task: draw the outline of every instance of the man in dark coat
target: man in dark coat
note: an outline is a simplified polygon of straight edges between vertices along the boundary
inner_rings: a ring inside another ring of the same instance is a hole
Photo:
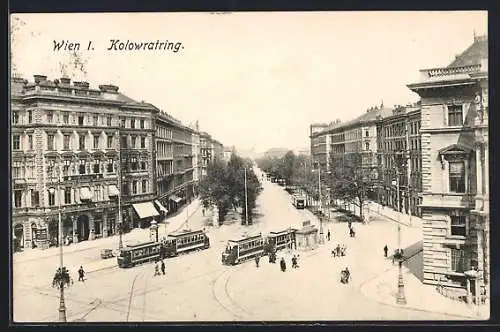
[[[388,258],[387,257],[388,253],[388,248],[386,244],[383,249],[384,251],[384,257]]]
[[[165,264],[163,260],[161,260],[161,270],[163,275],[165,275]]]
[[[280,267],[283,273],[284,272],[286,271],[286,263],[284,258],[281,258],[280,265]]]
[[[78,271],[79,277],[78,281],[80,281],[84,282],[84,277],[85,271],[84,271],[82,266],[81,265]]]
[[[330,230],[328,230],[327,234],[327,238],[329,242],[330,241],[331,233],[330,235]]]

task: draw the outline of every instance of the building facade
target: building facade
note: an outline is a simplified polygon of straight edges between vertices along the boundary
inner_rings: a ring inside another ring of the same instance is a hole
[[[193,183],[194,177],[193,152],[193,139],[196,139],[196,130],[185,126],[178,120],[164,112],[158,112],[156,118],[156,145],[157,153],[156,168],[157,196],[162,205],[167,206],[169,211],[176,211],[181,204],[191,199],[194,194],[194,188]]]
[[[488,143],[488,58],[487,37],[475,37],[473,44],[446,67],[421,70],[421,81],[407,86],[421,97],[422,180],[423,194],[422,208],[424,244],[423,252],[424,282],[453,288],[466,289],[468,294],[478,295],[480,288],[487,289],[489,277],[489,198]]]
[[[328,137],[325,130],[328,130],[329,125],[325,123],[315,123],[310,125],[310,137],[309,135],[311,141],[310,145],[310,149],[311,161],[313,165],[319,165],[326,170],[328,162],[328,150],[329,146]]]
[[[61,212],[63,239],[65,243],[73,243],[118,234],[120,225],[126,230],[135,227],[148,227],[151,220],[161,218],[161,212],[175,211],[180,204],[190,200],[193,195],[194,168],[193,163],[193,139],[196,140],[196,130],[184,126],[181,122],[150,104],[136,101],[120,93],[118,87],[113,85],[100,85],[98,89],[91,88],[88,82],[73,82],[68,78],[49,80],[44,75],[35,75],[33,83],[21,78],[11,78],[11,90],[12,222],[14,243],[19,247],[30,248],[36,247],[43,248],[57,244],[59,232],[58,217]]]
[[[57,243],[58,235],[58,215],[61,211],[63,238],[66,242],[75,242],[108,236],[117,232],[118,211],[116,198],[119,194],[117,173],[119,169],[120,127],[119,115],[123,106],[129,102],[128,98],[107,86],[101,86],[97,89],[91,89],[86,82],[72,82],[67,78],[51,81],[42,75],[36,75],[33,83],[20,78],[13,78],[11,82],[11,122],[12,134],[11,138],[12,166],[12,224],[15,236],[20,246],[25,248],[42,247]]]
[[[380,117],[377,126],[377,156],[378,174],[377,201],[396,210],[398,209],[397,195],[397,188],[394,184],[396,177],[396,169],[399,176],[399,211],[406,213],[410,211],[412,215],[420,216],[419,206],[422,200],[422,185],[421,181],[422,155],[420,134],[421,114],[420,105],[397,106],[392,110],[392,114],[384,118]]]
[[[140,102],[129,102],[121,107],[120,112],[120,144],[121,172],[121,204],[123,221],[128,228],[145,227],[149,227],[149,219],[156,216],[155,210],[151,209],[148,211],[138,211],[136,203],[154,200],[156,196],[155,169],[156,152],[154,135],[155,133],[155,120],[156,114],[159,110],[151,104]],[[117,87],[110,86],[109,88],[117,91]]]

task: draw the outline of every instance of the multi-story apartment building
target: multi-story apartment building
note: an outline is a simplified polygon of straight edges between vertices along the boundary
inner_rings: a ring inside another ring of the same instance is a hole
[[[200,155],[201,151],[200,140],[200,136],[198,123],[197,121],[192,134],[192,144],[193,166],[193,187],[194,195],[197,196],[198,194],[198,188],[201,177],[201,159]]]
[[[377,148],[378,180],[377,201],[385,205],[397,210],[398,206],[397,201],[397,188],[392,184],[396,177],[396,169],[399,176],[399,196],[400,200],[399,208],[401,212],[410,212],[414,215],[420,215],[419,208],[422,199],[421,194],[422,189],[421,180],[422,159],[420,135],[421,115],[419,104],[415,105],[397,106],[392,110],[392,114],[384,118],[380,117],[377,126]]]
[[[72,82],[66,77],[51,81],[42,75],[36,75],[33,84],[21,78],[12,78],[12,132],[12,189],[13,217],[12,224],[16,241],[23,247],[43,247],[56,242],[59,234],[58,213],[62,211],[63,237],[65,241],[74,243],[115,234],[119,231],[119,205],[124,228],[149,226],[149,221],[160,216],[158,212],[168,212],[158,198],[166,200],[170,209],[175,210],[179,204],[191,198],[193,191],[193,148],[192,136],[195,131],[186,127],[179,121],[150,104],[136,101],[118,92],[119,88],[113,85],[101,85],[95,90],[86,82]]]
[[[223,151],[224,157],[223,159],[227,162],[229,162],[231,158],[232,153],[235,152],[235,147],[234,146],[230,147],[224,147],[224,153]]]
[[[200,132],[199,134],[200,138],[200,146],[201,168],[201,177],[206,176],[207,174],[207,167],[210,162],[212,160],[214,153],[212,146],[211,137],[208,133],[204,132]]]
[[[378,177],[377,166],[377,122],[379,118],[388,115],[391,109],[383,107],[372,107],[365,113],[353,120],[343,123],[338,120],[334,121],[324,130],[316,133],[311,136],[311,143],[313,147],[313,159],[320,162],[322,169],[327,170],[332,170],[332,167],[339,167],[339,165],[334,165],[334,163],[342,161],[345,156],[356,154],[362,158],[359,161],[363,175],[366,179],[375,183]],[[367,188],[371,196],[374,188]]]
[[[329,128],[329,125],[325,123],[315,123],[310,125],[310,135],[309,135],[311,142],[310,147],[311,161],[313,165],[320,164],[322,168],[326,169],[328,162],[328,157],[327,159],[329,145],[328,138],[326,134],[325,130]]]
[[[131,101],[121,107],[120,112],[120,135],[121,181],[121,197],[122,217],[124,222],[130,227],[148,227],[151,218],[158,216],[158,212],[152,203],[144,204],[135,204],[147,201],[152,201],[155,199],[156,185],[154,175],[156,152],[154,136],[155,134],[155,120],[156,114],[160,111],[154,106],[148,103]],[[108,86],[111,91],[117,91],[118,87]]]
[[[423,231],[424,238],[423,243],[424,282],[470,290],[469,294],[479,294],[479,287],[487,288],[489,277],[489,192],[488,147],[488,58],[487,37],[475,37],[473,44],[446,67],[421,70],[421,81],[407,86],[421,97],[422,185],[423,189],[422,216],[424,220]]]
[[[63,238],[68,241],[76,242],[117,233],[118,212],[116,199],[119,194],[117,173],[119,169],[120,129],[120,120],[118,116],[122,110],[131,100],[118,92],[118,88],[104,85],[92,90],[86,82],[72,82],[67,78],[51,81],[42,75],[35,75],[34,82],[30,83],[26,80],[14,77],[11,82],[12,136],[12,223],[15,236],[21,246],[28,248],[36,246],[45,247],[51,242],[56,242],[58,237],[58,217],[59,207],[62,214]]]
[[[193,195],[193,176],[194,172],[193,161],[193,136],[196,132],[195,130],[185,126],[178,120],[164,112],[158,112],[156,118],[156,143],[157,155],[156,166],[157,196],[162,204],[168,206],[168,211],[175,211],[181,203],[190,200]]]
[[[224,148],[223,144],[218,141],[214,139],[213,138],[212,143],[214,154],[214,160],[220,161],[224,161]]]

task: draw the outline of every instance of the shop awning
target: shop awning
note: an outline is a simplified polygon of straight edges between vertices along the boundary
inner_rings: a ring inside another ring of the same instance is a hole
[[[119,194],[118,187],[117,189],[116,185],[109,185],[108,188],[108,196],[111,197],[117,197]]]
[[[93,195],[92,194],[89,187],[83,187],[81,188],[80,189],[80,200],[86,200],[90,201],[91,200]]]
[[[170,199],[171,200],[175,202],[176,203],[178,203],[183,199],[179,197],[174,195],[175,196],[171,196]]]
[[[140,219],[157,216],[159,216],[159,214],[152,202],[142,202],[144,203],[139,203],[133,204],[133,208],[137,213]]]
[[[168,210],[162,205],[160,201],[156,200],[154,201],[156,205],[156,206],[159,210],[165,212],[163,213],[168,213]]]

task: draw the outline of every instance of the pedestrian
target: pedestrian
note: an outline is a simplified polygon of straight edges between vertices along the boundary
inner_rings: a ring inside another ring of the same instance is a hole
[[[258,268],[259,266],[260,256],[258,255],[256,255],[255,258],[256,267]]]
[[[292,268],[297,268],[297,259],[295,255],[294,255],[291,260],[292,260]]]
[[[82,266],[81,265],[78,271],[79,277],[78,281],[80,281],[84,282],[84,278],[85,272]]]
[[[157,261],[155,264],[155,271],[154,276],[156,276],[160,275],[158,263]]]
[[[340,255],[340,245],[338,244],[336,248],[336,256],[339,257]]]
[[[206,209],[202,208],[202,215],[205,216],[205,210]]]
[[[165,264],[163,260],[161,260],[161,271],[164,276],[165,274]]]
[[[384,251],[384,257],[387,258],[388,252],[388,248],[386,244],[383,249]]]
[[[330,230],[328,230],[327,234],[327,238],[329,242],[330,241],[331,233],[330,235]]]
[[[286,271],[286,263],[284,258],[282,257],[280,261],[280,267],[283,273],[284,272]]]

